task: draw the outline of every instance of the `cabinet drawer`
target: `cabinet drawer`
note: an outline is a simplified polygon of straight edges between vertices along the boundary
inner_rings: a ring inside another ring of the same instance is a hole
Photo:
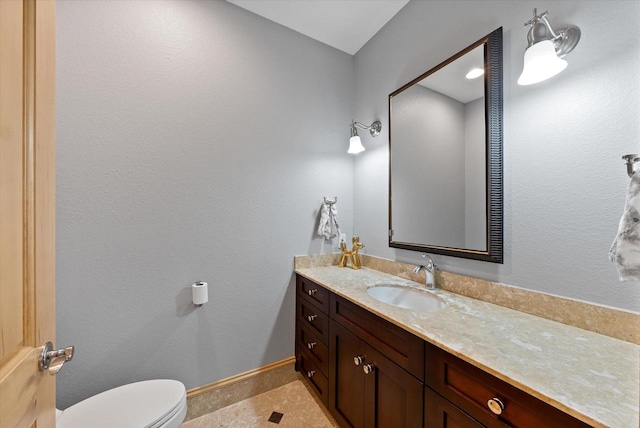
[[[427,344],[426,351],[426,383],[437,392],[477,420],[489,427],[504,427],[505,425],[519,427],[553,428],[588,427],[588,425],[505,382],[458,358],[432,345]],[[491,411],[488,404],[492,399],[494,407],[500,412],[498,400],[503,406],[502,412],[498,415]]]
[[[424,344],[423,340],[341,297],[331,294],[330,311],[330,316],[335,320],[357,335],[420,380],[424,380]]]
[[[298,295],[299,295],[319,308],[325,314],[329,312],[329,291],[321,286],[301,276],[297,275],[296,278],[296,286]]]
[[[298,323],[316,336],[320,341],[326,345],[328,343],[329,317],[318,308],[304,299],[300,298],[297,301],[297,313]]]
[[[297,366],[304,379],[308,382],[311,387],[318,395],[325,407],[328,407],[328,378],[319,370],[317,366],[309,356],[304,348],[298,347],[297,358]]]
[[[301,325],[297,328],[297,346],[300,348],[307,349],[308,353],[315,361],[320,370],[326,375],[328,375],[328,346]]]

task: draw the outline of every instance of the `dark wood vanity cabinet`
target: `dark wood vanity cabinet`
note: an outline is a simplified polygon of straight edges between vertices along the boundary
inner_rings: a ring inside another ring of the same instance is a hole
[[[296,281],[296,321],[295,325],[296,343],[295,351],[296,355],[296,370],[301,372],[311,387],[318,395],[324,404],[328,406],[329,386],[328,378],[329,370],[329,318],[328,311],[330,294],[328,290],[304,278],[297,276]]]
[[[417,337],[343,298],[336,295],[298,275],[296,282],[296,368],[342,427],[357,428],[423,428],[424,360],[424,341]]]
[[[474,428],[478,427],[501,428],[507,427],[528,428],[580,428],[589,426],[542,401],[421,339],[359,306],[298,275],[296,279],[296,366],[341,427],[392,428]]]
[[[329,410],[342,427],[393,428],[402,427],[413,428],[422,427],[423,418],[422,414],[424,363],[424,344],[423,340],[343,298],[332,293],[330,297],[329,390]]]
[[[346,427],[395,428],[399,427],[416,428],[422,427],[422,405],[423,383],[341,325],[331,319],[330,363],[329,368],[329,410],[341,426]]]
[[[327,407],[339,424],[344,427],[421,428],[423,424],[424,360],[424,342],[419,338],[302,277],[296,276],[296,368]]]

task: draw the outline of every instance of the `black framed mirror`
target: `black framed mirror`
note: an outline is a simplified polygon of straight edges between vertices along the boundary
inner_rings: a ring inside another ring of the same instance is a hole
[[[389,95],[389,243],[390,247],[499,263],[503,262],[503,113],[502,27],[494,31],[408,83]]]

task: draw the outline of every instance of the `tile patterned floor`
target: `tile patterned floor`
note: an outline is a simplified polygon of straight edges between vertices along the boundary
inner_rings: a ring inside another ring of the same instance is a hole
[[[233,428],[237,427],[274,428],[336,428],[337,426],[319,405],[300,379],[283,386],[245,400],[181,424],[181,428]],[[274,412],[283,414],[280,423],[268,422]]]

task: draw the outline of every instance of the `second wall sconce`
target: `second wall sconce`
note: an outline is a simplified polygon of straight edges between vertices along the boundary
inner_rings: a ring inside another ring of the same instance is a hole
[[[547,10],[539,15],[534,8],[534,17],[524,25],[531,26],[527,36],[528,44],[524,57],[524,65],[522,73],[518,80],[518,85],[529,85],[543,81],[561,72],[567,67],[567,63],[563,58],[574,49],[580,40],[581,32],[577,26],[570,26],[554,31],[547,17]]]
[[[378,120],[375,121],[369,126],[363,124],[352,120],[351,127],[351,135],[349,147],[348,152],[350,154],[356,154],[361,152],[365,150],[357,131],[357,127],[364,129],[368,129],[373,137],[377,137],[380,133],[382,128],[381,122]]]

